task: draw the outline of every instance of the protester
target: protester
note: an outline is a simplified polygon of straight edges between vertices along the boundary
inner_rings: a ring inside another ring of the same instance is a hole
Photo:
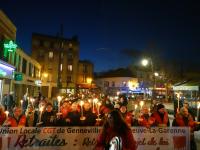
[[[172,125],[174,126],[183,127],[190,127],[190,134],[191,132],[190,142],[191,150],[196,150],[196,147],[194,139],[194,131],[196,127],[196,124],[194,120],[193,119],[192,115],[189,113],[187,108],[186,107],[182,107],[180,110],[180,112],[176,114],[175,120],[174,118]]]
[[[87,101],[85,101],[83,107],[83,116],[86,118],[83,120],[81,120],[80,124],[83,126],[94,126],[96,122],[96,118],[97,118],[96,114],[93,113],[91,107],[90,103]]]
[[[189,105],[188,101],[184,100],[183,107],[187,108],[189,113],[193,118],[194,122],[195,120],[195,114],[194,109],[192,109]]]
[[[11,113],[13,109],[13,108],[15,105],[14,97],[13,96],[13,92],[12,92],[8,93],[8,94],[4,96],[3,100],[3,104],[5,108],[5,110],[7,110]]]
[[[22,109],[19,107],[14,107],[13,110],[13,116],[11,116],[4,122],[3,126],[16,127],[25,127],[26,123],[26,116],[22,114]]]
[[[80,118],[81,114],[80,116],[80,110],[77,103],[75,101],[71,106],[71,110],[68,114],[66,118],[67,120],[65,121],[70,123],[68,124],[71,126],[79,126],[80,124]]]
[[[152,118],[153,116],[155,120],[155,125],[158,126],[166,127],[171,125],[170,124],[167,111],[165,110],[165,106],[162,104],[158,104],[157,107],[157,111],[152,114]]]
[[[126,123],[130,126],[134,125],[133,124],[132,112],[131,114],[131,112],[127,112],[127,107],[125,106],[121,106],[120,108],[120,112],[121,112],[124,119]]]
[[[66,117],[70,111],[71,109],[71,105],[69,101],[64,101],[61,106],[60,110],[62,114],[62,118],[66,118]]]
[[[53,107],[51,103],[47,103],[46,106],[46,108],[42,115],[41,119],[42,125],[43,126],[55,126],[56,124],[56,116],[54,110],[53,112]]]
[[[110,145],[110,141],[115,137],[119,137],[117,138],[122,139],[122,149],[125,150],[136,150],[136,143],[133,136],[132,132],[128,125],[124,120],[122,115],[121,114],[118,110],[112,110],[108,115],[107,119],[104,124],[103,127],[103,128],[97,139],[97,143],[95,147],[95,150],[105,150],[109,149]]]
[[[1,127],[6,119],[6,115],[4,109],[4,108],[1,104],[0,107],[0,125]]]
[[[142,110],[142,114],[143,115],[139,116],[138,121],[139,126],[147,127],[148,128],[154,126],[155,126],[155,118],[150,116],[149,113],[150,113],[148,107],[147,106],[143,106]]]
[[[157,100],[153,99],[151,104],[150,107],[150,112],[153,113],[157,111],[157,103],[158,105]]]
[[[37,113],[32,105],[28,105],[25,115],[26,115],[26,121],[27,119],[26,124],[26,126],[29,127],[35,127],[38,121],[38,113]]]

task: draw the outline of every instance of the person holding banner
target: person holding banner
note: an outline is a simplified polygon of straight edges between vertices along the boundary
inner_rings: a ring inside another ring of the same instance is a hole
[[[53,110],[53,105],[51,103],[47,103],[46,105],[46,109],[42,115],[41,120],[43,124],[41,125],[44,126],[55,126],[56,124],[56,116],[54,111]]]
[[[142,115],[138,117],[138,122],[139,126],[147,127],[148,128],[154,126],[155,126],[155,118],[150,116],[149,114],[149,110],[147,106],[143,106],[142,111]]]
[[[156,126],[160,126],[165,127],[170,126],[170,124],[167,111],[165,110],[165,106],[162,104],[158,104],[157,107],[157,111],[152,114],[152,116],[155,120],[155,124]]]
[[[87,101],[85,101],[83,107],[83,116],[86,118],[84,120],[80,120],[80,126],[94,126],[96,123],[96,118],[97,118],[96,114],[92,112],[91,106],[89,102]]]
[[[33,106],[29,104],[25,113],[27,119],[26,124],[27,127],[35,127],[37,123],[38,119],[38,113],[34,110]]]
[[[11,116],[4,122],[3,126],[10,127],[25,127],[26,123],[26,116],[22,114],[22,110],[21,107],[14,107],[13,110],[13,116]]]
[[[95,150],[109,150],[112,146],[112,142],[113,138],[121,139],[122,141],[122,149],[117,149],[120,150],[136,150],[136,143],[135,141],[131,130],[127,123],[124,121],[123,117],[119,111],[117,110],[113,110],[108,114],[107,118],[104,123],[103,128],[97,139],[97,143],[95,147]]]
[[[191,144],[190,142],[191,148],[191,150],[196,150],[196,147],[194,139],[194,131],[196,128],[196,124],[194,120],[193,119],[192,115],[189,113],[187,108],[186,107],[182,107],[180,110],[180,112],[176,114],[175,120],[174,118],[172,125],[174,126],[183,127],[190,127],[191,136],[190,138],[191,142],[190,140]]]

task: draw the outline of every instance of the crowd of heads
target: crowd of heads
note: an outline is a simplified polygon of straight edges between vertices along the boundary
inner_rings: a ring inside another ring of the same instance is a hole
[[[31,127],[34,126],[101,126],[108,120],[109,114],[113,111],[118,111],[121,115],[124,121],[130,126],[143,126],[147,127],[158,126],[170,126],[169,118],[168,113],[164,105],[154,100],[151,105],[147,105],[144,100],[141,105],[141,101],[131,99],[124,96],[113,97],[105,96],[103,97],[98,97],[78,99],[74,100],[68,99],[63,97],[59,104],[56,99],[54,100],[43,99],[39,101],[34,103],[29,100],[26,109],[22,106],[15,106],[9,114],[6,114],[3,106],[0,106],[0,114],[2,114],[0,120],[1,125],[7,126],[11,126],[15,125],[20,124],[20,121],[23,122],[25,123],[20,125]],[[188,111],[189,107],[186,103],[179,111],[175,117],[176,122],[176,117],[181,116],[183,118],[191,115]],[[13,125],[12,123],[14,119],[16,121]],[[21,121],[22,117],[24,119]],[[116,122],[113,123],[116,124]]]

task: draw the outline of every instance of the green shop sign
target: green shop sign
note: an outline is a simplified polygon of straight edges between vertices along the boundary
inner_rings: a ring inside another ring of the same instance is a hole
[[[14,75],[15,81],[22,81],[23,79],[23,74],[21,73],[15,73],[15,77]]]
[[[12,52],[16,51],[17,47],[17,44],[15,43],[11,40],[6,40],[3,44],[4,52],[4,56],[7,57],[8,53],[8,52]]]

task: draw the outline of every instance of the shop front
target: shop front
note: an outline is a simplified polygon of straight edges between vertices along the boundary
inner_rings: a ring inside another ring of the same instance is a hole
[[[1,60],[0,61],[0,100],[2,103],[2,99],[4,95],[9,94],[12,90],[13,92],[13,76],[15,68],[15,67]]]

